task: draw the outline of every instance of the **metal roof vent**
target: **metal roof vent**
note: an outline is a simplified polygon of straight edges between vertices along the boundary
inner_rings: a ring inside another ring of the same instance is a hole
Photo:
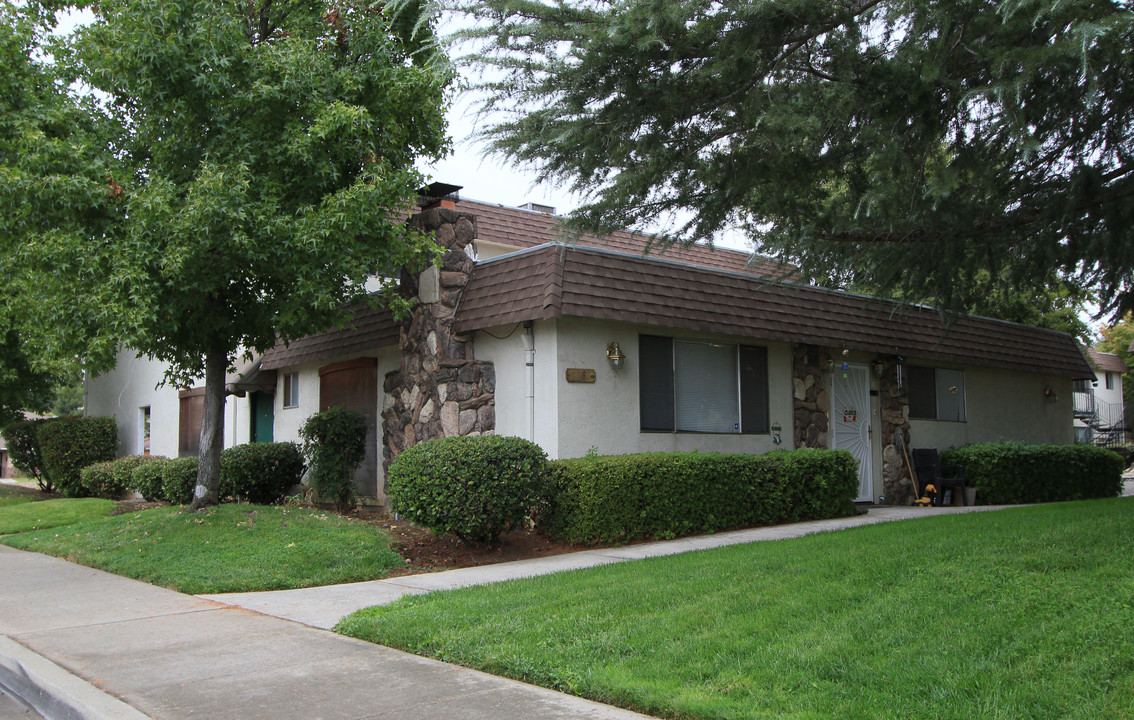
[[[522,209],[533,212],[550,215],[555,215],[555,208],[556,207],[529,202],[520,206],[520,209]]]

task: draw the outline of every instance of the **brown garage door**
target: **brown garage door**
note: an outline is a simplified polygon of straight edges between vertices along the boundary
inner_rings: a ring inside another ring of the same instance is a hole
[[[320,412],[337,406],[360,413],[366,417],[369,423],[365,460],[355,475],[356,487],[361,496],[373,498],[377,496],[377,443],[376,439],[378,398],[377,361],[374,357],[357,359],[320,368]]]

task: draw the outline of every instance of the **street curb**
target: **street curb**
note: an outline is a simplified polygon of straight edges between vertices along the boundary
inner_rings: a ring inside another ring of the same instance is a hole
[[[0,635],[0,686],[48,720],[152,720],[148,716],[68,672],[61,667],[5,636]]]

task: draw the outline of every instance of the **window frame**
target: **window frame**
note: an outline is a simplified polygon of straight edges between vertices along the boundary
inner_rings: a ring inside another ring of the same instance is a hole
[[[924,420],[942,422],[967,422],[967,395],[965,370],[925,366],[910,366],[907,371],[909,388],[906,395],[909,409],[909,419],[914,420]],[[956,417],[942,417],[944,404],[947,408],[953,402],[943,403],[944,393],[949,391],[954,387],[958,388],[957,409]],[[928,387],[932,387],[932,413],[927,413],[929,396]],[[950,379],[957,379],[956,384],[949,384]],[[948,373],[947,377],[941,377],[941,373]]]
[[[290,373],[284,373],[281,378],[281,403],[283,409],[291,409],[299,407],[299,372],[292,372]]]
[[[639,432],[644,433],[664,433],[738,435],[771,435],[768,348],[764,346],[708,340],[639,334]],[[733,352],[731,373],[735,376],[730,383],[735,391],[735,404],[726,410],[735,413],[731,429],[688,429],[694,424],[682,421],[682,407],[678,387],[681,382],[679,375],[692,371],[679,369],[679,348],[681,344],[731,348]]]

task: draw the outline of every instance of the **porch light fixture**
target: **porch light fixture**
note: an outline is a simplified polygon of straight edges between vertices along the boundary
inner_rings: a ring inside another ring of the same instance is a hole
[[[617,371],[623,368],[625,359],[625,355],[623,354],[617,341],[613,341],[607,344],[607,358],[611,365],[612,369]]]
[[[1058,394],[1056,390],[1052,387],[1048,387],[1044,389],[1044,395],[1048,403],[1056,403],[1058,400]]]
[[[884,363],[882,359],[877,359],[872,365],[873,375],[874,373],[875,377],[880,379],[884,376],[885,370]]]

